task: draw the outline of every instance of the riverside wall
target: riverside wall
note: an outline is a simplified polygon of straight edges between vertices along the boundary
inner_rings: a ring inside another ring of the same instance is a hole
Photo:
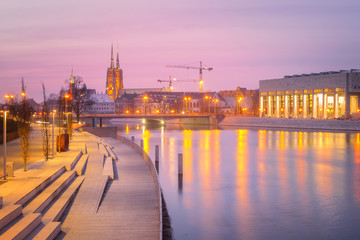
[[[274,118],[266,118],[244,117],[226,117],[217,125],[220,127],[255,127],[278,128],[301,129],[326,130],[330,130],[353,131],[360,131],[360,121],[342,120],[328,120],[306,119],[296,119]]]

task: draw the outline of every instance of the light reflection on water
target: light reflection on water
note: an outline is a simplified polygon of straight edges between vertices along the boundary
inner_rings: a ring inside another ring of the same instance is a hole
[[[231,130],[165,130],[161,128],[155,130],[143,129],[133,126],[128,126],[121,132],[137,139],[142,138],[144,142],[144,147],[154,161],[154,145],[160,145],[159,177],[172,221],[176,239],[360,239],[360,154],[360,133],[345,133],[243,129]],[[177,170],[177,153],[183,153],[184,165],[184,176],[178,179]]]

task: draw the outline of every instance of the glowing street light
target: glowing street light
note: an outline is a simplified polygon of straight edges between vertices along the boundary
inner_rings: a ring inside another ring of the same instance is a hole
[[[210,115],[210,104],[211,96],[207,96],[206,94],[205,99],[206,100],[208,101],[208,112]]]
[[[241,114],[240,113],[240,108],[241,110],[240,104],[242,100],[242,97],[240,97],[239,99],[238,97],[237,104],[237,115]]]
[[[184,97],[185,102],[186,106],[186,111],[184,112],[188,113],[188,103],[191,99],[191,97]]]
[[[217,108],[217,104],[219,100],[218,99],[214,99],[213,101],[215,104],[214,113],[216,114],[217,113],[217,109],[215,108]]]
[[[144,96],[143,98],[144,104],[144,114],[146,114],[146,100],[148,100],[148,96]]]
[[[55,154],[54,149],[55,148],[54,141],[54,134],[55,122],[55,118],[56,110],[54,109],[52,113],[53,114],[52,129],[52,151],[53,159]]]
[[[3,110],[4,117],[3,124],[3,150],[4,148],[3,153],[3,166],[4,180],[6,180],[6,153],[7,149],[6,138],[7,137],[6,120],[7,111],[5,110]]]

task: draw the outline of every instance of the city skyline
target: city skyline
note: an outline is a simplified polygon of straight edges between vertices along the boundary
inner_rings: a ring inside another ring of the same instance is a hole
[[[165,68],[165,64],[172,64],[198,66],[200,61],[215,70],[204,72],[204,90],[218,90],[234,89],[238,86],[254,89],[259,87],[259,80],[283,77],[287,75],[355,68],[360,68],[359,43],[360,33],[355,30],[359,28],[360,22],[357,14],[360,9],[360,3],[352,0],[342,1],[290,1],[278,0],[270,2],[261,0],[250,3],[242,1],[183,1],[178,3],[165,1],[139,2],[124,1],[120,2],[110,1],[103,3],[84,1],[73,1],[51,2],[40,0],[29,5],[26,1],[9,2],[4,3],[0,11],[0,28],[2,33],[0,37],[0,94],[21,92],[21,78],[24,77],[29,96],[40,101],[41,91],[41,82],[44,82],[48,94],[58,91],[66,79],[70,78],[72,64],[74,69],[74,75],[81,75],[89,88],[94,88],[100,92],[105,92],[106,71],[110,64],[110,53],[111,43],[119,47],[120,67],[124,70],[124,88],[145,87],[167,87],[167,84],[159,84],[156,79],[165,79],[172,75],[178,78],[189,79],[198,79],[198,71],[193,70]],[[175,87],[179,91],[197,89],[197,83],[179,83]]]

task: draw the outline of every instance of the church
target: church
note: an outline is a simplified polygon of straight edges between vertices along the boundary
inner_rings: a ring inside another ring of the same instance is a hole
[[[113,44],[111,47],[111,61],[110,68],[107,69],[106,91],[106,94],[110,96],[111,99],[116,100],[117,97],[121,95],[120,90],[124,89],[123,82],[123,72],[121,68],[120,69],[119,58],[119,53],[117,48],[117,54],[116,67],[114,66],[113,49]]]

